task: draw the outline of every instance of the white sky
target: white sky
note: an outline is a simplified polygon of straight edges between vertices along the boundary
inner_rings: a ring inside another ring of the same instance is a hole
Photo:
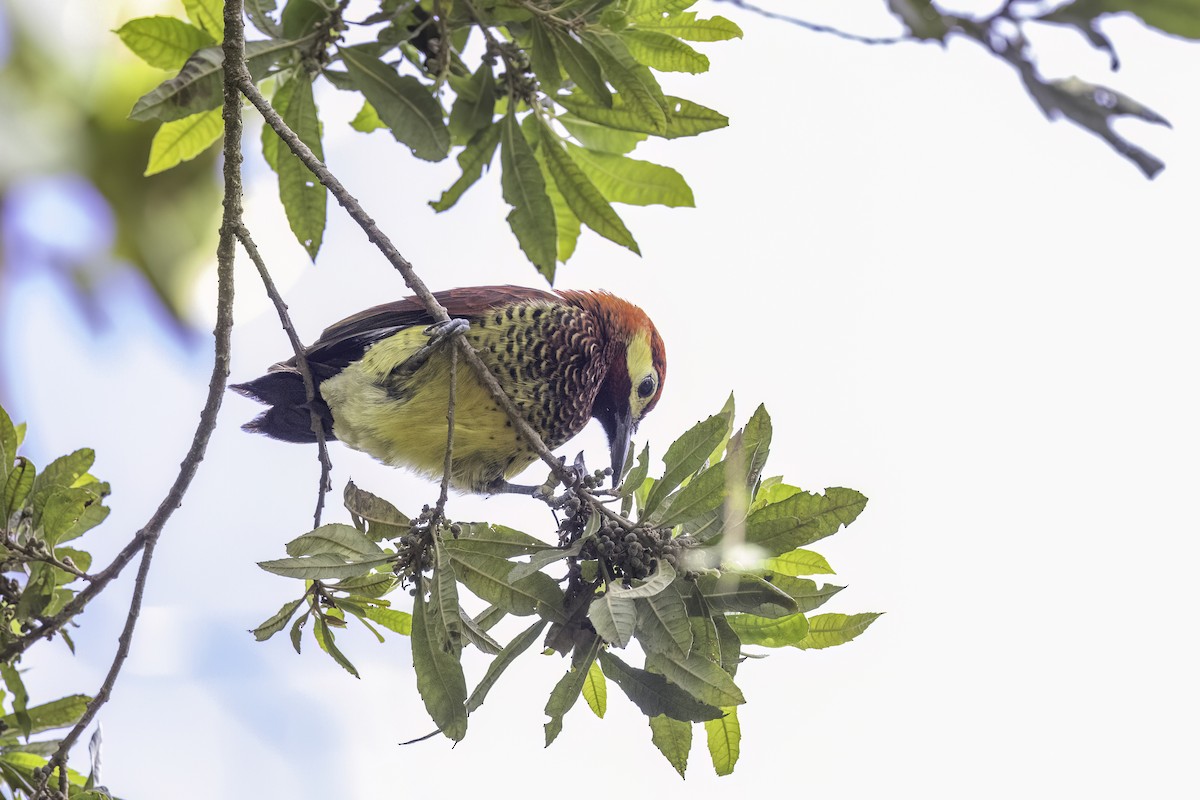
[[[1041,117],[1010,69],[968,43],[868,48],[703,3],[697,9],[737,19],[746,39],[710,45],[711,76],[663,78],[668,89],[729,115],[731,128],[702,137],[643,145],[634,155],[676,166],[695,188],[697,210],[621,209],[645,256],[641,259],[587,233],[558,286],[607,288],[644,306],[666,338],[670,367],[663,401],[639,433],[660,456],[672,437],[737,393],[740,422],[762,401],[776,422],[769,472],[810,489],[850,485],[871,497],[857,524],[817,546],[849,586],[823,610],[888,612],[856,643],[822,652],[781,651],[743,666],[743,755],[732,778],[715,779],[699,732],[686,785],[652,747],[644,721],[611,684],[609,718],[597,721],[580,702],[553,748],[542,750],[542,705],[566,663],[529,654],[496,687],[455,750],[439,739],[404,749],[395,744],[432,729],[416,693],[404,638],[380,646],[357,630],[338,640],[365,677],[355,682],[308,642],[298,658],[283,637],[259,645],[246,633],[301,588],[256,568],[310,523],[317,472],[313,451],[240,433],[256,406],[232,394],[194,488],[162,538],[130,664],[104,713],[106,785],[126,798],[447,796],[484,791],[568,791],[573,781],[612,783],[611,791],[784,794],[869,798],[904,793],[932,798],[1182,796],[1195,787],[1196,656],[1186,644],[1195,591],[1197,451],[1195,202],[1200,64],[1193,46],[1149,33],[1130,18],[1106,22],[1125,64],[1115,77],[1076,34],[1050,30],[1034,40],[1047,75],[1078,74],[1129,93],[1173,121],[1173,131],[1129,122],[1120,129],[1168,163],[1154,183],[1085,132]],[[28,419],[37,462],[86,443],[99,451],[95,473],[114,484],[112,519],[93,535],[98,554],[117,548],[149,515],[173,477],[203,400],[207,356],[182,352],[156,326],[127,284],[106,293],[115,325],[100,334],[79,322],[49,279],[22,282],[3,344],[18,418]],[[508,282],[540,285],[506,228],[495,174],[443,216],[424,205],[458,176],[453,160],[434,166],[410,159],[383,131],[364,137],[345,125],[358,108],[347,95],[325,92],[328,162],[434,288]],[[325,247],[315,268],[291,239],[264,166],[251,160],[248,199],[250,228],[281,277],[302,338],[355,310],[406,293],[400,279],[332,203]],[[128,584],[110,591],[84,616],[77,657],[45,653],[26,661],[32,691],[94,691],[108,666],[127,600]],[[250,271],[242,271],[232,377],[250,378],[289,351]],[[413,508],[436,497],[436,488],[337,446],[333,454],[338,489],[349,479]],[[452,515],[495,520],[549,538],[549,515],[515,498],[455,498]],[[774,4],[779,9],[871,34],[893,30],[879,2]],[[564,451],[602,452],[602,434],[591,431]],[[471,651],[469,684],[486,663]]]

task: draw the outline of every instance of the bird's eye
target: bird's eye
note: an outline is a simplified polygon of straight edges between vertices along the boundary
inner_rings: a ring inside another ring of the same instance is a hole
[[[652,376],[648,376],[638,385],[638,395],[642,398],[649,398],[654,392],[656,387],[655,382]]]

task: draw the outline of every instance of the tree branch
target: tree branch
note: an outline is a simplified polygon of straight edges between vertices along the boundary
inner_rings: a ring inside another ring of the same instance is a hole
[[[762,17],[780,21],[800,27],[813,32],[831,35],[845,40],[867,45],[892,45],[915,40],[910,36],[906,35],[889,37],[869,37],[852,33],[833,27],[811,22],[765,9],[742,0],[713,0],[713,2],[727,3]]]

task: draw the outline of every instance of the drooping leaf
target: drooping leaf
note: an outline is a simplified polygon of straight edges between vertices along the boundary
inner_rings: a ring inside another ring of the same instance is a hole
[[[718,664],[695,652],[683,657],[674,657],[663,652],[647,653],[646,665],[648,670],[659,673],[703,703],[718,707],[742,704],[746,699],[729,674]]]
[[[718,718],[722,713],[719,708],[701,702],[662,676],[648,671],[631,667],[607,651],[602,650],[598,658],[605,676],[614,682],[646,716],[653,717],[664,714],[676,720],[696,722]]]
[[[472,712],[481,706],[490,690],[502,674],[514,660],[529,648],[538,638],[547,623],[545,619],[539,619],[508,643],[490,663],[482,679],[471,695],[467,703],[467,711]]]
[[[10,418],[4,408],[0,405],[0,482],[6,482],[17,457],[17,435],[16,430]]]
[[[498,654],[502,649],[502,645],[489,635],[486,630],[482,627],[460,607],[460,618],[461,628],[464,639],[482,652],[492,655]]]
[[[450,144],[450,134],[443,117],[442,109],[426,87],[414,76],[401,76],[392,68],[360,46],[339,48],[339,52],[355,85],[375,109],[381,120],[385,122],[397,140],[409,147],[417,158],[429,161],[439,161],[448,155]]]
[[[160,173],[199,155],[221,138],[224,128],[221,109],[217,108],[177,120],[162,123],[153,138],[144,175],[148,176]]]
[[[431,201],[430,205],[435,211],[442,212],[454,206],[467,189],[480,179],[484,170],[490,166],[501,137],[501,124],[494,124],[476,133],[456,158],[463,174],[437,201]]]
[[[327,190],[297,156],[280,145],[276,165],[279,182],[279,195],[291,229],[299,242],[314,261],[321,246],[326,220]],[[318,159],[324,159],[321,141],[321,127],[313,94],[311,81],[302,74],[282,85],[275,95],[274,103],[283,120],[309,148]]]
[[[159,69],[175,71],[181,68],[194,51],[217,44],[215,38],[205,31],[178,18],[167,16],[152,16],[133,19],[127,22],[115,31],[124,44],[136,55],[151,66]]]
[[[657,204],[672,207],[694,207],[694,197],[683,176],[671,168],[610,153],[596,152],[568,144],[568,151],[572,158],[592,181],[604,197],[611,202],[642,206]]]
[[[694,585],[703,596],[706,603],[714,610],[728,612],[743,612],[764,615],[768,613],[776,617],[794,613],[798,610],[797,602],[777,587],[757,576],[734,572],[726,572],[720,576],[704,575],[698,578]]]
[[[523,251],[537,269],[547,275],[553,275],[557,254],[557,232],[553,207],[547,194],[545,180],[532,150],[519,129],[514,110],[510,108],[501,125],[501,141],[502,187],[504,200],[513,207],[507,219]]]
[[[607,705],[607,695],[606,680],[602,671],[596,660],[592,658],[582,689],[582,696],[589,707],[597,717],[604,718]]]
[[[7,477],[0,485],[0,527],[6,528],[9,519],[14,512],[23,507],[33,488],[36,473],[36,469],[32,463],[22,456],[18,456]]]
[[[546,746],[549,746],[561,730],[563,717],[571,709],[582,692],[590,671],[601,648],[601,641],[599,637],[592,637],[590,646],[585,648],[577,646],[571,668],[559,681],[554,688],[545,707],[545,714],[552,719],[545,724],[546,738]]]
[[[649,717],[649,723],[652,734],[652,742],[678,773],[681,778],[685,777],[692,741],[692,727],[690,723],[674,719],[664,715]]]
[[[529,27],[531,39],[531,45],[528,51],[531,66],[538,79],[542,91],[549,95],[557,91],[562,82],[562,75],[554,45],[554,39],[547,26],[540,18],[534,17]]]
[[[417,687],[428,712],[441,732],[453,741],[459,741],[465,737],[468,722],[466,685],[461,664],[457,654],[445,651],[436,633],[436,622],[430,619],[431,614],[420,590],[414,598],[411,636],[413,665],[416,676]]]
[[[732,773],[740,754],[740,741],[741,735],[736,706],[721,708],[725,715],[719,719],[704,721],[707,743],[713,765],[718,776],[724,776]]]
[[[828,613],[809,617],[809,636],[795,646],[800,649],[821,649],[846,643],[854,639],[883,614],[879,613],[863,613],[851,615]]]
[[[278,612],[266,620],[251,632],[258,641],[265,641],[285,628],[295,613],[304,602],[304,597],[283,604]]]
[[[344,627],[344,622],[338,617],[317,615],[314,627],[314,636],[320,647],[326,653],[340,666],[355,678],[361,678],[357,669],[336,645],[335,638],[330,626],[339,623]]]
[[[557,260],[564,263],[569,260],[574,253],[582,228],[581,222],[571,209],[567,201],[555,184],[554,179],[545,180],[545,190],[554,212],[556,235],[556,250]],[[539,151],[535,154],[543,176],[549,175],[549,168],[546,162],[545,154]],[[542,272],[547,281],[553,283],[554,271]]]

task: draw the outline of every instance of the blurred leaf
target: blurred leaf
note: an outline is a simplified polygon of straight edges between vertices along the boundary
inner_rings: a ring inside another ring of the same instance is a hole
[[[210,35],[216,42],[223,41],[224,33],[223,0],[182,0],[185,11],[190,20]]]
[[[751,513],[746,522],[746,543],[757,546],[773,557],[833,534],[843,525],[850,525],[865,508],[868,499],[856,490],[833,487],[825,489],[825,495],[800,492],[780,502],[771,504]]]
[[[536,641],[547,622],[543,619],[539,619],[528,628],[509,642],[490,663],[482,679],[471,695],[467,703],[467,711],[472,712],[481,706],[490,690],[507,667]]]
[[[606,108],[577,93],[555,96],[558,102],[579,118],[601,125],[622,130],[654,135],[669,139],[695,135],[728,126],[728,118],[717,112],[681,98],[665,96],[665,121],[661,127],[652,124],[642,115],[627,105],[625,97],[621,94],[613,95],[612,108]]]
[[[607,592],[593,599],[588,610],[588,617],[598,634],[607,642],[617,647],[624,648],[631,639],[636,625],[637,613],[634,600],[620,596],[611,588]]]
[[[281,13],[281,24],[283,35],[289,38],[300,38],[316,30],[329,16],[332,3],[328,9],[321,0],[287,0]]]
[[[17,456],[18,439],[15,427],[4,408],[0,405],[0,485],[7,481],[10,473],[14,466]]]
[[[527,51],[529,56],[531,66],[538,79],[542,91],[548,94],[556,93],[562,82],[562,76],[552,37],[546,24],[539,17],[534,17],[529,27],[531,44]]]
[[[707,744],[715,771],[718,776],[724,776],[732,773],[740,754],[740,743],[741,735],[736,706],[721,708],[725,715],[719,719],[704,721],[707,738]]]
[[[459,741],[465,737],[467,726],[467,691],[461,664],[457,655],[443,650],[434,629],[422,592],[418,591],[414,599],[413,622],[411,638],[413,665],[416,675],[417,687],[428,712],[441,732],[454,741]]]
[[[557,232],[554,213],[542,174],[532,150],[521,133],[514,113],[511,108],[501,124],[501,144],[502,186],[504,200],[513,207],[507,219],[523,251],[536,268],[546,276],[553,276],[557,254]]]
[[[136,55],[152,67],[172,71],[179,70],[193,52],[217,44],[217,40],[207,32],[180,19],[168,16],[154,16],[131,19],[115,31],[124,44]]]
[[[303,596],[302,598],[283,604],[278,612],[266,620],[255,629],[250,631],[258,641],[265,641],[285,628],[295,613],[304,602]]]
[[[365,557],[369,558],[388,555],[369,537],[352,526],[339,523],[329,523],[294,539],[285,546],[288,555],[295,557],[325,553],[332,553],[349,560],[356,560]]]
[[[695,207],[694,198],[691,190],[682,176],[672,168],[613,154],[593,151],[568,144],[568,151],[572,159],[579,165],[605,198],[611,202],[642,206],[655,204],[671,207]]]
[[[157,174],[196,157],[221,138],[224,128],[221,108],[217,108],[178,120],[163,123],[155,133],[144,175],[148,176]]]
[[[857,637],[879,617],[882,613],[863,613],[851,615],[829,613],[814,616],[809,619],[809,636],[794,646],[800,649],[821,649],[846,643]]]
[[[630,700],[649,718],[663,714],[681,721],[701,721],[718,718],[722,713],[719,708],[702,703],[680,688],[669,682],[661,675],[631,667],[607,651],[602,650],[598,656],[604,675],[618,685]]]
[[[480,131],[492,126],[496,102],[495,80],[491,64],[484,60],[468,80],[453,81],[457,95],[449,117],[449,133],[460,141],[469,141]]]
[[[426,87],[414,76],[399,76],[396,71],[361,47],[339,48],[339,52],[355,84],[390,129],[396,139],[410,148],[416,157],[429,161],[439,161],[447,156],[450,148],[450,134],[443,119],[442,109]]]
[[[707,72],[710,65],[708,58],[677,38],[659,29],[653,30],[629,29],[620,33],[621,39],[635,59],[653,69],[663,72],[681,72],[694,74]]]
[[[1074,0],[1039,18],[1043,21],[1061,22],[1068,18],[1094,18],[1103,15],[1127,12],[1137,16],[1148,25],[1165,33],[1189,39],[1200,39],[1200,5],[1194,0]]]
[[[757,645],[774,648],[797,645],[805,639],[809,632],[809,623],[803,612],[792,615],[770,619],[750,614],[730,614],[725,618],[743,644]]]
[[[269,37],[278,38],[282,36],[282,25],[270,14],[276,10],[276,0],[245,0],[244,5],[246,15],[260,32]]]
[[[81,694],[75,694],[57,700],[26,709],[30,725],[27,736],[73,725],[83,716],[92,698]],[[0,717],[0,730],[8,731],[17,729],[21,724],[16,713]]]
[[[690,723],[677,720],[664,715],[659,715],[648,718],[652,734],[652,742],[681,777],[685,777],[692,741],[692,727]]]
[[[944,40],[949,31],[949,25],[930,0],[887,0],[889,9],[908,29],[914,37],[924,40]]]
[[[582,689],[582,695],[585,701],[596,716],[602,719],[606,714],[607,698],[606,680],[598,663],[592,658]]]
[[[670,18],[695,4],[698,0],[627,0],[624,6],[627,17],[638,24],[644,19],[650,19],[655,20],[665,18]]]
[[[716,16],[706,19],[698,18],[696,12],[681,12],[665,17],[646,16],[637,20],[636,24],[639,29],[649,29],[672,35],[689,41],[708,42],[742,38],[743,32],[737,24],[721,16]]]
[[[742,704],[746,699],[729,674],[716,663],[695,652],[683,657],[673,657],[663,652],[647,653],[646,663],[647,669],[662,674],[675,684],[703,703],[718,707]]]
[[[13,709],[11,716],[15,724],[13,727],[17,730],[27,739],[31,735],[33,723],[27,708],[28,694],[18,670],[12,662],[0,662],[0,676],[3,680],[10,696]]]
[[[443,212],[454,206],[467,189],[480,179],[485,168],[490,166],[501,137],[501,124],[494,124],[475,134],[456,158],[462,171],[462,176],[436,201],[431,201],[430,205],[436,212]]]

